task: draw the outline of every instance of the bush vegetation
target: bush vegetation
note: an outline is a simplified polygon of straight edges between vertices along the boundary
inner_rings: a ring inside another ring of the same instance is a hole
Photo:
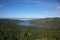
[[[29,25],[29,27],[17,25],[17,23],[14,23],[17,21],[13,22],[11,21],[13,20],[6,20],[8,21],[5,20],[1,21],[0,19],[0,40],[60,40],[60,28],[43,28],[32,26],[31,28]],[[8,23],[5,23],[6,22]]]

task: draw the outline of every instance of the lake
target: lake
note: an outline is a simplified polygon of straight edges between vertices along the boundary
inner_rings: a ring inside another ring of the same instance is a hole
[[[23,21],[25,22],[20,22],[19,25],[26,26],[32,26],[34,25],[29,22]]]
[[[30,22],[24,21],[25,22],[20,22],[19,25],[24,26],[35,26],[44,28],[48,28],[48,27],[43,25],[31,24]]]

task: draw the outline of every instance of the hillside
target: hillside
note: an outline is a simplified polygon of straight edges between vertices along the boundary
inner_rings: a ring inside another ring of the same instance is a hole
[[[17,21],[15,20],[0,20],[0,40],[60,40],[60,28],[46,28],[34,27],[36,26],[30,27],[17,25],[15,24],[18,23],[18,19]],[[20,21],[19,20],[19,22],[20,22]]]
[[[21,22],[22,22],[22,20],[18,20],[6,19],[0,19],[0,24],[10,24],[8,25],[12,24],[10,25],[16,25]]]
[[[44,25],[50,27],[58,28],[56,27],[60,28],[60,18],[44,18],[46,19],[41,19],[33,20],[29,20],[29,22],[31,22],[33,24]]]

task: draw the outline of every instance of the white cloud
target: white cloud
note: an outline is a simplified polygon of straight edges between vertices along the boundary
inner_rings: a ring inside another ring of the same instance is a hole
[[[57,3],[56,5],[56,9],[60,9],[60,5]]]
[[[3,7],[1,4],[0,7]]]
[[[57,9],[60,9],[60,6],[57,6]]]
[[[38,1],[34,0],[36,1],[32,0],[26,0],[27,3],[40,3],[40,1],[36,0]]]

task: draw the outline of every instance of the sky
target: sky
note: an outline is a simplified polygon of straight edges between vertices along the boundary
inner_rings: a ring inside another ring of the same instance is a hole
[[[54,17],[60,17],[60,0],[0,0],[0,18],[41,18]]]

